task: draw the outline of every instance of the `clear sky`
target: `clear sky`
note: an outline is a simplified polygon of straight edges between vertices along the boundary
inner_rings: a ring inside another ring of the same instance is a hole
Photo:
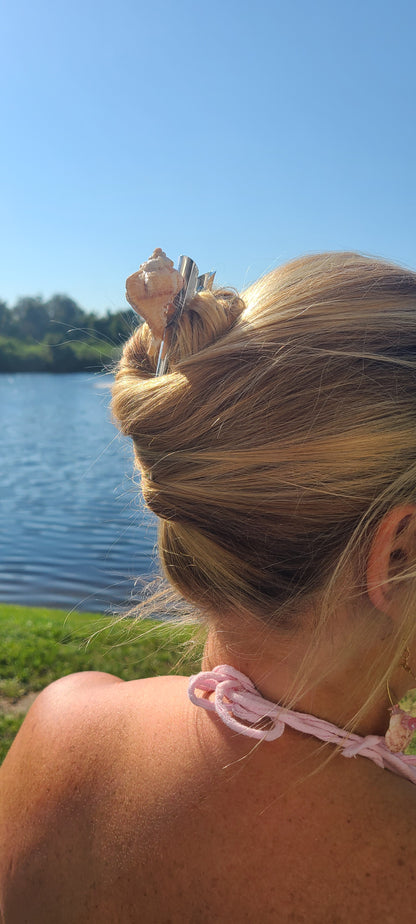
[[[218,282],[241,288],[273,266],[299,254],[320,250],[355,249],[381,255],[416,268],[416,5],[414,0],[327,0],[209,0],[148,0],[1,0],[0,172],[1,250],[0,297],[12,305],[20,295],[67,293],[86,309],[99,312],[124,306],[124,279],[159,245],[176,261],[181,252],[194,257],[201,271],[216,269]]]

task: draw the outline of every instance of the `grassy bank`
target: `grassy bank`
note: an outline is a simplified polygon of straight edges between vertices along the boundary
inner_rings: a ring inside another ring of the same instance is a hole
[[[191,673],[198,669],[202,643],[201,633],[192,626],[173,626],[147,620],[139,623],[128,620],[118,620],[100,617],[94,614],[72,612],[69,616],[65,611],[0,604],[0,762],[4,758],[21,723],[32,696],[54,680],[69,673],[86,670],[98,670],[112,673],[126,680],[170,673]]]

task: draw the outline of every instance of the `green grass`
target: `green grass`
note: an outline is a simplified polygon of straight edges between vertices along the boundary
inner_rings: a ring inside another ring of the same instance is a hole
[[[201,630],[193,626],[180,626],[147,620],[138,622],[128,619],[103,618],[94,614],[74,612],[68,615],[65,611],[0,604],[0,698],[3,702],[0,717],[0,761],[3,759],[24,717],[15,714],[16,704],[26,694],[39,691],[54,680],[70,673],[86,670],[97,670],[112,673],[126,680],[171,673],[189,674],[199,669],[202,646]]]
[[[23,721],[24,715],[16,715],[0,714],[0,763],[3,761]]]

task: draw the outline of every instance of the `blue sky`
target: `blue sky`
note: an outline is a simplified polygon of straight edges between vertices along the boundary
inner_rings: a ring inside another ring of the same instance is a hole
[[[416,268],[416,78],[415,57],[416,7],[414,0],[334,2],[217,0],[202,4],[188,0],[147,2],[95,0],[1,0],[0,182],[1,246],[0,297],[11,305],[21,295],[67,293],[87,309],[99,312],[124,306],[124,279],[159,245],[176,261],[181,252],[190,254],[204,271],[216,268],[218,281],[241,288],[275,265],[300,254],[319,250],[352,249],[378,254]]]

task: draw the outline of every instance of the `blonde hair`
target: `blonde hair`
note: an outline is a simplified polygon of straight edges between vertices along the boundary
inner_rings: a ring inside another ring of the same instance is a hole
[[[364,563],[369,540],[384,513],[398,504],[416,500],[416,274],[400,267],[353,253],[329,253],[299,259],[271,272],[248,289],[242,298],[226,290],[198,293],[186,310],[172,347],[169,374],[156,378],[147,325],[137,329],[125,347],[113,388],[113,410],[122,431],[133,438],[145,501],[160,519],[159,548],[164,572],[178,593],[206,613],[266,620],[282,631],[294,626],[303,602],[319,592],[322,604],[316,626],[317,638],[332,611],[340,576],[352,561]],[[392,638],[388,669],[374,664],[373,687],[385,683],[413,629],[414,583],[409,588],[408,612],[398,637]]]

